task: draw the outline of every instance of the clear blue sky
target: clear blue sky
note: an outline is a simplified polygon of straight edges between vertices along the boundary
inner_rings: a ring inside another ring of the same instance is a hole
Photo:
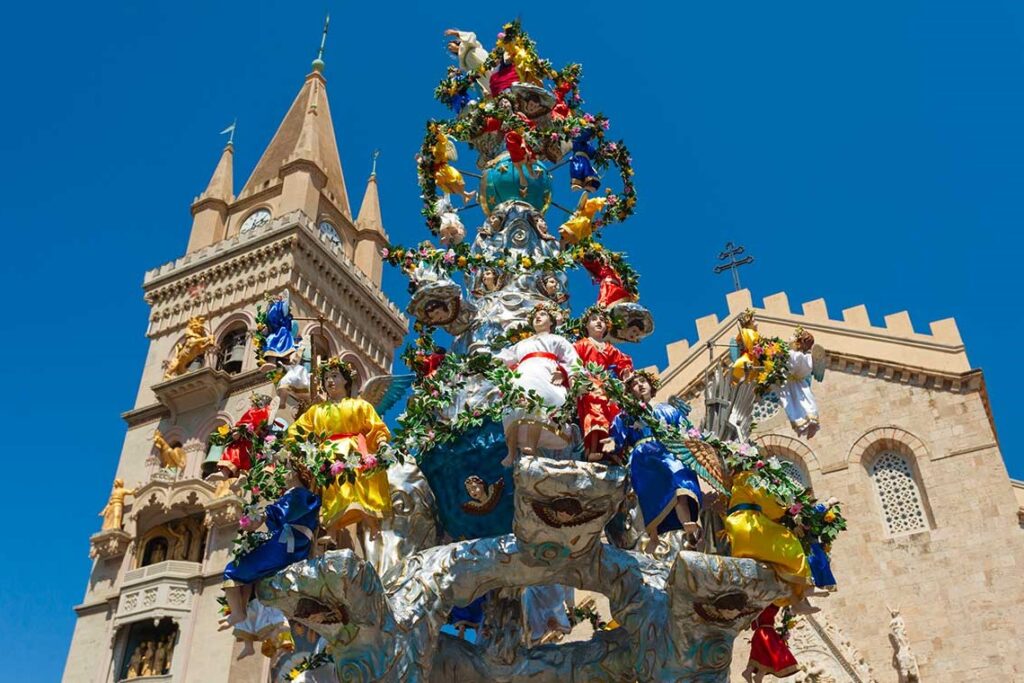
[[[379,174],[384,221],[393,239],[408,243],[423,238],[413,160],[426,117],[445,113],[430,95],[447,64],[441,32],[447,26],[473,29],[488,39],[519,10],[525,26],[556,65],[582,60],[588,106],[605,112],[633,150],[640,201],[635,219],[606,233],[611,247],[628,250],[640,273],[643,299],[655,313],[659,331],[635,352],[640,363],[665,365],[664,343],[694,334],[693,318],[723,310],[729,279],[710,274],[718,249],[729,239],[743,242],[758,261],[742,273],[755,298],[785,290],[794,304],[824,296],[832,313],[863,302],[877,325],[885,314],[907,309],[920,332],[931,321],[955,315],[974,365],[985,370],[1010,474],[1024,478],[1024,431],[1011,413],[1021,324],[1018,278],[1024,178],[1024,4],[1007,2],[729,3],[628,3],[538,3],[492,10],[484,3],[450,3],[415,9],[389,3],[181,2],[16,3],[7,7],[0,31],[5,102],[0,107],[0,224],[5,242],[4,277],[12,294],[9,396],[14,418],[6,449],[8,524],[0,580],[0,641],[18,649],[0,665],[3,680],[46,681],[58,679],[89,570],[87,538],[97,528],[125,430],[119,414],[132,406],[145,351],[146,308],[140,290],[143,271],[182,254],[190,228],[189,201],[204,188],[224,141],[216,133],[237,116],[236,190],[240,188],[302,82],[318,41],[324,9],[332,10],[332,31],[326,59],[329,95],[351,199],[359,203],[372,149],[382,149]],[[404,279],[387,271],[385,288],[403,302]]]

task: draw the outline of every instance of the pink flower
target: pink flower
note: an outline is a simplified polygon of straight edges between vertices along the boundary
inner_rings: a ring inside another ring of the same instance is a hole
[[[244,530],[250,529],[252,522],[251,518],[247,515],[242,515],[239,520],[239,527]]]
[[[608,130],[610,127],[610,120],[606,119],[602,121],[602,126],[604,130]]]
[[[550,134],[550,138],[552,142],[556,142],[559,140],[559,136],[557,132],[553,132]]]
[[[694,427],[690,427],[686,433],[688,437],[695,438],[701,438],[701,431]]]
[[[575,126],[570,130],[570,134],[574,137],[578,136],[580,134],[581,130],[579,126]]]
[[[607,145],[609,152],[613,152],[617,151],[618,147],[617,143],[613,142],[612,142]]]
[[[791,505],[789,509],[789,513],[794,516],[799,515],[803,508],[803,504],[797,502]]]
[[[595,118],[592,114],[588,113],[584,113],[583,120],[589,123],[594,122]]]
[[[277,440],[277,436],[273,434],[269,434],[271,435],[267,435],[264,439],[265,444],[272,444],[276,442]]]
[[[360,469],[365,470],[373,469],[378,463],[377,458],[371,454],[361,457],[361,465]]]
[[[334,461],[331,465],[329,470],[332,476],[337,476],[346,469],[346,464],[342,461]]]
[[[251,490],[254,495],[258,495],[261,491],[261,488],[257,485],[258,486],[253,486]]]
[[[444,253],[443,259],[445,263],[449,264],[454,262],[456,257],[454,250],[450,249]]]
[[[759,460],[754,465],[755,469],[762,469],[767,464],[763,461]]]
[[[506,36],[505,32],[499,32],[497,35],[497,40],[499,41],[504,40]]]
[[[741,455],[747,455],[747,454],[749,450],[749,445],[746,443],[744,443],[739,446],[738,451]]]
[[[607,196],[607,201],[608,205],[613,206],[619,201],[617,195],[611,194]]]
[[[386,248],[382,248],[381,252],[382,258],[388,258],[390,251],[389,249],[385,247]]]

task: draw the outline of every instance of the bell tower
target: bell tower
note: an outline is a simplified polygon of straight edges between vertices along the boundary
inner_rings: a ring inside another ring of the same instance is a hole
[[[274,394],[274,388],[255,356],[256,309],[268,295],[287,294],[302,338],[318,342],[317,353],[341,355],[354,364],[362,380],[390,371],[395,351],[407,332],[408,322],[381,290],[381,249],[386,243],[375,174],[371,174],[357,219],[353,219],[330,113],[322,50],[265,151],[236,197],[233,182],[234,141],[226,145],[204,191],[191,203],[192,226],[184,255],[145,273],[142,290],[151,310],[146,332],[149,348],[134,406],[122,415],[128,427],[115,476],[124,485],[113,491],[99,531],[90,540],[93,567],[81,605],[63,678],[66,683],[112,683],[145,674],[169,683],[270,680],[269,660],[258,655],[240,660],[230,630],[217,631],[220,588],[242,504],[230,489],[205,478],[220,453],[207,439],[221,425],[234,424],[248,407],[251,393]]]

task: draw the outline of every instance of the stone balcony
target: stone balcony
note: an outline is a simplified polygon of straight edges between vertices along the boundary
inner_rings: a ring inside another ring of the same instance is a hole
[[[191,611],[194,592],[194,580],[201,575],[202,563],[171,560],[158,563],[126,572],[121,588],[115,620],[115,627],[137,621],[167,617],[180,619],[188,616]]]
[[[221,370],[215,370],[209,367],[204,367],[153,385],[152,389],[159,402],[173,414],[178,414],[203,405],[219,403],[226,394],[231,385],[231,375]]]

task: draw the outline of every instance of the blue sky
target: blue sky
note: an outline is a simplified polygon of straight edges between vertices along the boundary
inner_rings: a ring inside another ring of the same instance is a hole
[[[125,431],[119,414],[132,406],[146,347],[146,309],[140,290],[143,271],[181,255],[188,239],[190,202],[205,186],[224,141],[216,133],[237,117],[236,190],[240,188],[298,89],[315,52],[324,9],[333,12],[327,57],[328,92],[352,202],[359,203],[374,147],[382,151],[378,175],[385,223],[394,241],[423,239],[413,159],[426,117],[445,113],[430,95],[447,64],[441,31],[448,26],[474,29],[487,40],[516,13],[555,65],[581,60],[588,106],[605,112],[633,150],[640,201],[635,219],[606,232],[610,247],[627,250],[640,273],[643,299],[656,315],[659,330],[634,353],[642,364],[665,365],[664,344],[694,335],[694,318],[724,309],[730,279],[710,272],[725,241],[740,241],[758,261],[742,273],[755,298],[786,290],[793,305],[824,296],[834,317],[847,307],[865,303],[876,325],[889,313],[908,309],[919,332],[931,321],[955,315],[973,364],[984,369],[1010,475],[1024,478],[1024,432],[1012,415],[1017,340],[1023,335],[1017,282],[1024,175],[1024,6],[1019,3],[671,3],[558,3],[497,8],[480,3],[396,7],[394,3],[180,2],[146,3],[17,3],[7,8],[0,45],[5,100],[0,109],[0,221],[8,254],[3,267],[12,301],[12,333],[31,350],[9,352],[14,431],[7,439],[9,525],[0,577],[0,642],[16,643],[20,653],[0,665],[4,680],[58,680],[89,569],[87,538],[96,529]],[[387,271],[385,289],[403,301],[404,279]]]

